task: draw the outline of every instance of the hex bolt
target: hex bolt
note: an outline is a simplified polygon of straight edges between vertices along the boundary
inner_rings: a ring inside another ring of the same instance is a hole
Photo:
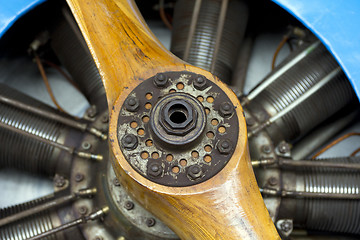
[[[76,173],[75,177],[75,181],[77,182],[81,182],[84,178],[84,175],[80,173]]]
[[[134,150],[138,145],[138,140],[136,136],[132,134],[127,134],[122,138],[121,143],[122,141],[122,146],[127,150]]]
[[[271,147],[268,145],[263,145],[261,148],[262,152],[267,154],[271,153]]]
[[[125,106],[126,110],[131,111],[129,112],[134,112],[138,110],[140,104],[138,99],[135,97],[128,97],[125,102]]]
[[[276,177],[271,177],[266,181],[270,184],[268,185],[274,186],[278,184],[278,181]]]
[[[78,210],[79,214],[84,215],[88,212],[88,211],[87,207],[83,206],[81,206],[81,208],[80,206]]]
[[[153,177],[157,177],[161,175],[162,171],[162,167],[157,163],[153,163],[149,165],[148,166],[148,174]]]
[[[284,154],[290,151],[290,148],[288,144],[284,142],[282,142],[278,147],[279,152],[283,154]]]
[[[131,201],[126,201],[124,205],[125,209],[128,210],[132,210],[134,207],[134,203]]]
[[[89,150],[91,148],[91,144],[90,143],[85,141],[86,142],[81,143],[83,144],[81,145],[84,150]]]
[[[207,85],[207,81],[205,77],[200,75],[199,75],[194,79],[193,84],[194,88],[196,88],[198,90],[203,90],[205,89]]]
[[[291,231],[292,227],[292,222],[289,220],[284,220],[280,225],[280,227],[283,232],[287,232]]]
[[[155,76],[154,81],[154,83],[156,86],[161,88],[166,86],[168,81],[168,80],[165,74],[161,73],[159,73]]]
[[[120,186],[120,183],[118,179],[116,178],[113,179],[113,184],[116,186]]]
[[[189,167],[188,172],[188,176],[193,180],[197,179],[201,176],[202,172],[201,167],[197,165],[193,165]]]
[[[230,117],[232,114],[234,110],[234,108],[232,104],[228,102],[224,102],[222,103],[221,104],[219,110],[220,115],[223,117]]]
[[[94,105],[91,106],[91,107],[86,110],[86,115],[87,113],[88,117],[93,118],[96,116],[97,112],[96,106]]]
[[[63,187],[64,186],[66,182],[64,177],[59,175],[55,175],[54,180],[55,186],[61,188],[59,187]]]
[[[229,154],[232,150],[232,145],[230,141],[226,139],[225,139],[218,141],[217,147],[218,151],[222,154]]]
[[[147,218],[146,220],[146,224],[148,227],[152,227],[156,224],[156,220],[153,218]]]

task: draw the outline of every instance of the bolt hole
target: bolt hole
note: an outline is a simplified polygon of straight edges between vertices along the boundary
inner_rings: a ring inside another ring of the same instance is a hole
[[[211,162],[212,158],[210,155],[206,155],[204,158],[204,161],[208,163]]]
[[[149,140],[146,140],[145,144],[147,144],[145,145],[149,147],[153,145],[153,141],[151,139],[147,139]]]
[[[153,160],[154,159],[158,159],[159,158],[159,154],[157,152],[153,152],[152,155]]]
[[[210,131],[206,133],[206,136],[211,139],[214,138],[214,133]]]
[[[149,157],[149,153],[145,151],[141,153],[141,158],[143,159],[147,159]]]
[[[146,103],[145,106],[146,109],[151,109],[152,108],[152,104],[150,103]]]
[[[180,165],[183,166],[183,167],[187,165],[187,160],[185,159],[181,159],[180,161]]]
[[[209,103],[213,103],[214,102],[214,98],[210,96],[208,97],[207,97],[206,101]]]
[[[192,153],[191,154],[193,158],[198,158],[199,157],[199,153],[196,151],[192,151]]]
[[[226,132],[226,128],[224,126],[220,126],[218,129],[219,133],[225,133]]]
[[[177,89],[181,90],[184,89],[184,84],[183,83],[179,83],[176,85]]]
[[[143,122],[145,123],[149,122],[150,118],[148,116],[144,116],[142,119]]]
[[[145,96],[147,97],[145,98],[149,100],[152,99],[152,94],[150,93],[147,93]]]
[[[174,166],[173,168],[172,166],[172,172],[175,173],[179,173],[180,169],[178,166]]]
[[[215,126],[219,124],[219,121],[216,119],[212,119],[211,122],[212,125]]]
[[[197,99],[201,102],[205,101],[203,100],[205,99],[201,96],[198,96]]]
[[[170,115],[170,120],[175,123],[179,124],[184,123],[187,119],[186,115],[182,112],[178,111],[174,112]]]
[[[166,160],[169,162],[171,162],[173,159],[173,155],[169,154],[166,156]]]
[[[185,122],[187,119],[187,114],[188,114],[187,110],[184,105],[180,104],[174,104],[169,110],[169,117],[172,122],[177,124],[181,124]]]
[[[138,125],[136,121],[134,121],[130,123],[131,128],[136,128]]]
[[[206,145],[204,148],[205,151],[207,152],[211,152],[212,148],[210,145]]]
[[[138,132],[137,130],[138,135],[143,136],[145,133],[144,129],[140,128],[139,130],[138,128]]]

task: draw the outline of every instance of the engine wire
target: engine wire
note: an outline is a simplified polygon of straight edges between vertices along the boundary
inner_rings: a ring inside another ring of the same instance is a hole
[[[168,29],[172,30],[172,26],[167,17],[165,12],[164,5],[164,0],[159,0],[159,10],[160,16],[162,20],[167,27]]]
[[[274,54],[272,62],[272,71],[275,67],[275,65],[277,57],[280,51],[287,42],[289,39],[289,35],[285,35],[277,47],[277,48]]]
[[[62,75],[63,75],[63,77],[79,91],[81,92],[80,88],[79,87],[66,72],[61,69],[61,67],[54,63],[50,61],[42,59],[41,61],[51,67],[56,70]]]
[[[41,75],[45,84],[47,90],[49,94],[51,99],[56,106],[59,110],[60,111],[67,114],[71,116],[71,114],[70,114],[60,106],[55,97],[53,93],[47,77],[42,63],[39,57],[35,51],[33,52],[35,59],[35,60],[39,69]]]
[[[359,153],[360,152],[360,148],[357,149],[349,156],[353,157],[357,155],[357,153]]]
[[[360,136],[360,133],[356,132],[352,132],[344,135],[333,141],[318,152],[311,158],[314,159],[316,158],[323,153],[335,145],[344,140],[352,136]],[[351,154],[351,156],[355,156],[357,152],[359,152],[360,150],[360,148],[356,150],[356,151]],[[354,153],[355,155],[353,155]]]

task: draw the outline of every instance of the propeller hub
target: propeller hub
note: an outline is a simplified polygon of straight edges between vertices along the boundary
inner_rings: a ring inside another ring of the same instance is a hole
[[[236,146],[239,133],[238,117],[229,98],[223,90],[213,82],[201,75],[189,72],[163,72],[156,75],[142,82],[130,93],[120,111],[118,122],[118,136],[120,147],[126,159],[135,170],[145,177],[154,182],[168,186],[188,186],[203,182],[217,174],[227,163],[230,159]],[[136,102],[137,108],[129,108],[129,102]],[[161,80],[166,80],[166,84],[158,84]],[[129,136],[137,138],[131,141]]]

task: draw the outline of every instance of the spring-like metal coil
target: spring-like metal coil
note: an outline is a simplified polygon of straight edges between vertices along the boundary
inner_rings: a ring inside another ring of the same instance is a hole
[[[37,216],[32,216],[31,219],[28,219],[11,224],[0,229],[0,239],[9,240],[24,240],[39,234],[46,231],[53,229],[53,226],[51,220],[50,215],[45,213]],[[54,235],[44,238],[48,240],[55,240],[57,239],[55,235]]]
[[[0,209],[0,219],[6,217],[20,212],[26,210],[43,203],[50,200],[54,198],[54,195],[53,194],[43,197],[30,201],[20,204],[15,205]]]
[[[248,14],[247,6],[241,1],[233,0],[229,2],[218,54],[213,74],[217,75],[222,80],[228,83],[231,78],[232,72],[235,66],[241,42],[243,38],[247,22]],[[186,61],[194,65],[204,69],[210,71],[212,61],[214,52],[217,29],[221,7],[221,0],[202,0],[195,32],[192,40],[188,58]],[[186,50],[186,44],[189,37],[190,28],[194,6],[196,1],[190,0],[179,0],[176,4],[174,13],[173,30],[171,46],[171,51],[180,58],[183,58]]]
[[[349,199],[345,200],[339,199],[324,199],[306,198],[304,199],[283,199],[280,209],[282,218],[293,218],[296,225],[309,230],[334,232],[356,234],[360,234],[360,201]],[[311,169],[307,169],[301,172],[296,172],[296,181],[292,181],[293,186],[287,186],[293,190],[317,193],[357,194],[360,194],[360,173],[352,170],[341,170],[326,168],[315,168]],[[359,163],[359,160],[354,158],[333,158],[325,161],[343,163]]]
[[[300,61],[284,72],[254,98],[248,107],[248,110],[252,108],[251,104],[255,104],[262,107],[272,117],[285,109],[285,108],[298,99],[337,68],[339,67],[336,61],[322,44],[320,44]],[[329,82],[303,101],[288,113],[276,121],[277,130],[272,131],[271,135],[278,134],[280,130],[285,140],[292,141],[298,138],[329,117],[350,103],[355,99],[355,95],[351,86],[344,73],[340,72],[332,78]],[[298,55],[292,55],[276,70],[270,74],[275,74],[289,62]]]
[[[107,106],[106,103],[105,92],[100,75],[89,51],[86,47],[85,41],[82,37],[81,33],[72,17],[65,19],[61,19],[58,23],[51,35],[52,39],[51,46],[62,64],[71,75],[73,79],[79,86],[83,93],[91,104],[96,105],[99,111],[105,110]],[[68,10],[64,10],[66,15]]]
[[[0,167],[9,167],[36,173],[45,174],[53,176],[57,167],[60,151],[51,146],[5,129],[0,128]],[[15,108],[6,104],[0,103],[0,121],[8,125],[10,125],[46,139],[59,142],[64,141],[64,136],[66,132],[65,127],[57,122],[42,118],[33,114]],[[49,111],[54,111],[35,100],[2,84],[0,87],[0,95],[4,96],[25,102],[34,106],[40,107],[40,106]]]
[[[7,240],[24,240],[46,231],[53,229],[53,225],[49,211],[44,213],[33,215],[32,216],[16,222],[0,227],[0,239]],[[52,198],[52,196],[48,196],[46,197],[40,198],[32,201],[2,209],[0,209],[0,218],[6,217],[30,208],[40,204]],[[43,239],[53,240],[57,239],[55,235],[47,237]]]

